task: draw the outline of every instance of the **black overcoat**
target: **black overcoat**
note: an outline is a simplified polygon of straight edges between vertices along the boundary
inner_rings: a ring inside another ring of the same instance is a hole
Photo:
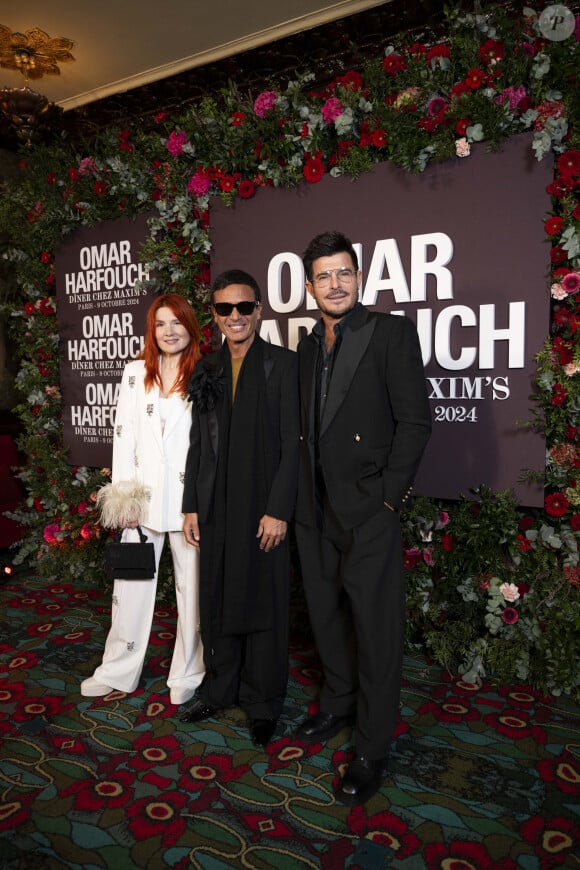
[[[292,519],[296,498],[299,440],[297,356],[291,351],[266,343],[256,335],[240,371],[235,403],[232,407],[231,359],[226,342],[219,351],[201,360],[196,369],[197,390],[192,393],[192,422],[184,485],[183,513],[198,513],[200,528],[200,602],[202,633],[206,644],[209,624],[220,625],[222,634],[245,634],[272,628],[275,623],[276,609],[289,584],[289,541],[267,554],[260,550],[256,536],[259,520],[265,514],[288,522]],[[253,409],[250,421],[247,408]]]

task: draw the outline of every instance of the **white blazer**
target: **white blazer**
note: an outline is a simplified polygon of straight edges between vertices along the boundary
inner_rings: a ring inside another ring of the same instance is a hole
[[[159,532],[182,530],[183,525],[182,502],[185,468],[191,423],[191,403],[180,397],[170,403],[171,411],[162,433],[159,403],[159,388],[155,384],[148,393],[144,388],[145,366],[143,359],[127,363],[123,373],[116,410],[113,444],[112,481],[116,483],[122,480],[138,480],[150,490],[148,513],[142,525]]]

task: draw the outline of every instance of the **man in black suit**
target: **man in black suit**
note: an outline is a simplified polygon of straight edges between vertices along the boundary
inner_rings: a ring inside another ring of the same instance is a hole
[[[296,532],[307,603],[324,673],[319,712],[302,723],[296,737],[310,743],[326,740],[354,720],[355,755],[339,787],[338,799],[350,804],[364,803],[378,790],[387,761],[391,737],[397,721],[403,653],[405,608],[399,511],[411,492],[413,479],[432,427],[418,337],[414,325],[405,317],[368,312],[357,300],[360,277],[357,256],[350,241],[337,231],[313,238],[303,256],[307,292],[316,300],[322,317],[298,348],[302,436],[296,520]]]
[[[264,342],[256,332],[261,313],[260,287],[252,276],[240,270],[228,270],[213,280],[211,300],[214,319],[225,338],[221,349],[198,362],[188,390],[192,401],[192,423],[185,475],[183,506],[185,536],[189,543],[200,548],[200,613],[206,675],[194,702],[182,718],[192,723],[211,717],[222,709],[239,703],[249,717],[251,738],[256,746],[266,746],[273,735],[286,693],[288,667],[290,559],[287,531],[295,506],[299,443],[299,421],[296,353]]]

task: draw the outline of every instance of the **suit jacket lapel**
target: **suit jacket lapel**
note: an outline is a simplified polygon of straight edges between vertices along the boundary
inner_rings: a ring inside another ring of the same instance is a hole
[[[321,436],[332,420],[344,400],[356,371],[363,356],[367,349],[376,325],[376,319],[367,319],[367,312],[363,310],[365,317],[364,321],[358,328],[354,323],[349,325],[344,331],[341,347],[335,361],[320,429]]]

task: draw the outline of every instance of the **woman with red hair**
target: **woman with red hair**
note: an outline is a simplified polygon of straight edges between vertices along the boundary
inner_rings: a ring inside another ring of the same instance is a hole
[[[106,640],[102,662],[92,676],[81,682],[81,694],[88,697],[103,696],[114,690],[130,693],[137,689],[149,640],[155,604],[158,567],[165,540],[168,534],[173,563],[178,617],[175,644],[167,682],[172,705],[183,704],[192,697],[204,674],[202,645],[199,632],[199,552],[187,544],[183,533],[182,494],[191,420],[191,406],[186,398],[186,386],[200,356],[200,329],[191,305],[179,294],[170,293],[157,297],[148,310],[143,350],[137,360],[129,362],[124,369],[116,409],[113,444],[112,482],[99,492],[102,526],[124,529],[123,540],[138,540],[137,524],[155,547],[156,573],[152,580],[114,580],[111,629]]]

